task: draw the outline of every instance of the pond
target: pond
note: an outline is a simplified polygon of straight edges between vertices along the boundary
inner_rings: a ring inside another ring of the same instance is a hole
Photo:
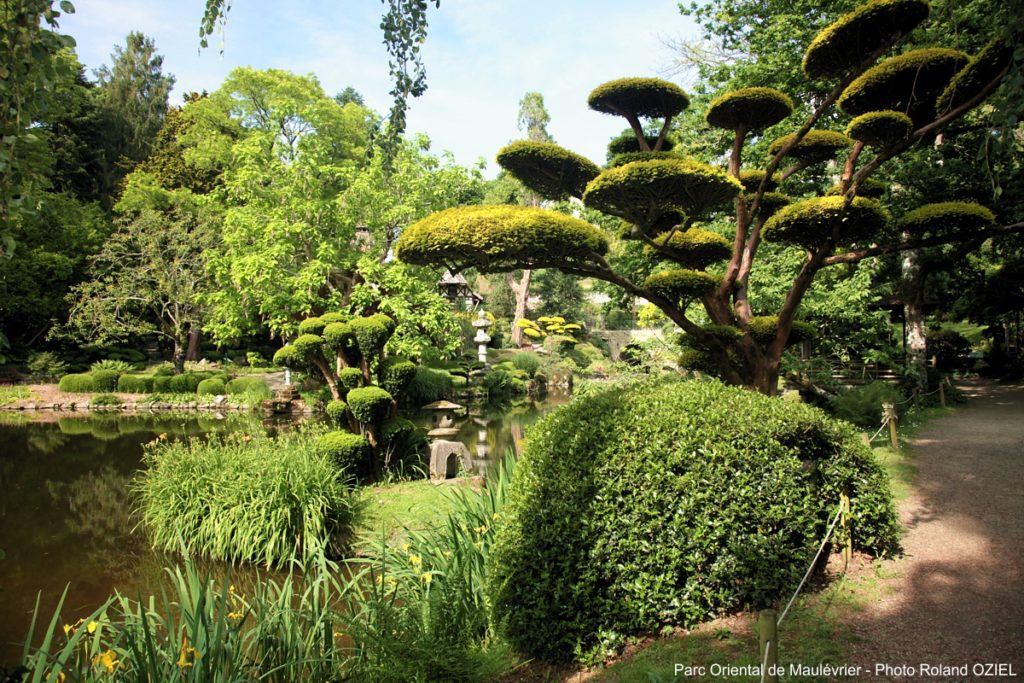
[[[164,434],[171,439],[202,435],[215,431],[266,429],[266,425],[250,416],[233,416],[226,419],[180,415],[172,417],[128,416],[117,415],[65,417],[54,413],[37,413],[31,420],[20,414],[0,414],[0,522],[0,667],[15,664],[20,657],[20,644],[27,632],[36,598],[40,596],[41,614],[49,617],[66,586],[64,617],[72,621],[91,612],[116,590],[129,597],[148,596],[157,589],[164,567],[175,560],[150,548],[133,512],[131,481],[140,466],[144,444]],[[469,446],[473,470],[484,471],[521,440],[525,427],[568,398],[555,396],[546,401],[476,409],[463,421],[457,438]],[[417,412],[409,417],[423,426],[430,425],[430,414]]]

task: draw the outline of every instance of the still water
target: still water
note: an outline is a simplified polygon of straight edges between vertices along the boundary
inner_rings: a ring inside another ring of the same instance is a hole
[[[66,417],[51,413],[31,415],[0,413],[0,644],[0,666],[16,664],[38,595],[43,618],[50,616],[66,586],[68,591],[63,610],[64,621],[71,622],[91,612],[116,590],[129,597],[147,596],[157,591],[165,568],[176,559],[151,549],[135,515],[131,484],[141,464],[144,444],[166,433],[170,439],[194,437],[218,431],[267,429],[267,425],[249,416],[233,416],[226,419],[190,416],[159,417],[122,415]],[[472,458],[465,466],[481,473],[500,460],[508,448],[516,448],[526,429],[544,413],[568,399],[555,396],[546,401],[499,407],[482,407],[456,423],[460,430],[455,438],[466,443]],[[416,423],[429,427],[433,416],[427,412],[410,415]]]

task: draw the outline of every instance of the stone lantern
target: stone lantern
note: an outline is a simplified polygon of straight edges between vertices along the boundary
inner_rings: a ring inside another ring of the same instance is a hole
[[[487,360],[487,344],[491,341],[491,337],[485,332],[492,324],[486,317],[484,311],[480,310],[478,317],[472,324],[476,329],[476,334],[474,341],[478,346],[478,360],[482,363],[486,364]]]

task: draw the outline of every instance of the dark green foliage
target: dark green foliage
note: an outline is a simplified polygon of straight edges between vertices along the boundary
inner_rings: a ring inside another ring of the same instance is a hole
[[[316,443],[316,450],[329,458],[340,469],[353,474],[365,469],[367,457],[370,451],[369,444],[365,436],[344,431],[333,431],[320,436]]]
[[[761,87],[750,87],[728,92],[714,99],[709,105],[704,118],[709,125],[729,130],[740,130],[754,132],[762,130],[778,123],[790,115],[793,110],[793,102],[787,95],[773,88]]]
[[[840,242],[850,242],[870,238],[882,231],[889,221],[888,213],[876,201],[857,196],[848,207],[842,196],[827,196],[808,199],[782,208],[766,222],[763,231],[764,239],[781,243],[812,247],[830,239],[837,230]]]
[[[197,386],[196,394],[201,395],[210,395],[214,396],[227,394],[224,380],[219,378],[209,378],[201,381]]]
[[[334,399],[330,401],[326,404],[325,411],[330,423],[335,427],[345,426],[348,416],[348,405],[343,401]]]
[[[117,392],[128,393],[152,393],[154,388],[154,377],[125,374],[118,377],[117,388]]]
[[[676,269],[658,273],[649,277],[643,284],[644,288],[674,302],[680,302],[691,301],[714,291],[721,282],[721,277],[704,272],[684,269]]]
[[[331,311],[319,316],[320,319],[325,325],[329,325],[333,323],[345,322],[349,319],[348,316],[336,311]]]
[[[763,170],[745,170],[740,172],[740,181],[745,191],[751,193],[756,192],[760,186],[766,175]],[[778,174],[774,174],[765,184],[765,191],[772,191],[776,189],[781,181],[781,176]]]
[[[154,375],[153,380],[153,393],[171,393],[171,382],[173,375]]]
[[[456,268],[475,267],[484,272],[498,271],[509,265],[539,267],[571,264],[578,261],[586,262],[591,254],[604,255],[608,249],[608,240],[600,230],[582,220],[565,215],[532,207],[483,205],[457,207],[436,213],[408,227],[396,243],[395,253],[398,258],[409,263],[425,265],[442,261]]]
[[[916,235],[960,233],[967,235],[992,226],[995,221],[995,215],[988,209],[978,204],[967,202],[942,202],[922,206],[903,215],[898,222],[899,227]]]
[[[304,335],[308,334],[313,335],[322,335],[326,324],[320,317],[311,317],[300,322],[298,329],[300,335]]]
[[[855,196],[859,196],[872,199],[877,199],[882,197],[889,188],[887,184],[873,178],[865,178],[859,185]],[[826,190],[826,195],[840,195],[841,185],[837,184]]]
[[[326,347],[335,353],[341,353],[352,362],[358,362],[360,358],[355,338],[351,324],[341,321],[327,323],[322,332],[322,336]]]
[[[515,368],[523,371],[531,378],[535,375],[541,364],[541,359],[536,353],[526,351],[515,354],[512,358],[511,361]]]
[[[119,359],[105,359],[91,363],[90,370],[93,372],[101,370],[108,371],[114,371],[120,374],[128,372],[133,369],[130,363]]]
[[[765,192],[762,196],[758,211],[759,218],[766,220],[783,208],[791,204],[793,200],[788,196],[779,192]],[[752,202],[753,197],[748,197],[748,205]]]
[[[499,165],[530,189],[547,199],[558,200],[574,197],[580,198],[588,183],[600,173],[600,169],[592,161],[552,143],[527,140],[513,142],[499,151],[496,157]]]
[[[396,461],[407,461],[411,458],[416,458],[424,452],[424,448],[427,443],[425,436],[422,430],[409,420],[401,417],[393,417],[384,422],[380,431],[380,438],[383,445],[390,453],[390,465],[394,465]]]
[[[944,48],[927,48],[908,52],[886,60],[866,71],[849,85],[837,101],[839,108],[849,115],[854,116],[881,110],[905,111],[911,118],[917,128],[935,119],[935,107],[937,98],[968,61],[968,56],[961,51]]]
[[[715,374],[719,370],[718,365],[713,356],[705,350],[688,346],[681,347],[677,362],[678,366],[683,369],[697,371],[710,374]]]
[[[414,378],[407,388],[405,398],[411,406],[420,406],[428,404],[449,396],[452,389],[452,376],[448,371],[420,366],[416,371]]]
[[[913,122],[909,116],[900,112],[889,110],[866,112],[853,119],[846,129],[846,135],[852,139],[860,141],[869,146],[883,147],[906,138],[913,131]]]
[[[506,400],[514,396],[527,394],[526,378],[516,376],[516,372],[526,374],[522,371],[517,371],[514,367],[508,368],[494,366],[484,377],[484,387],[490,400]]]
[[[524,654],[550,660],[581,658],[594,651],[602,634],[627,635],[656,632],[665,625],[693,625],[727,610],[773,605],[792,591],[811,559],[843,492],[849,493],[853,502],[852,538],[856,547],[875,554],[895,550],[898,527],[885,473],[855,432],[814,409],[708,381],[665,380],[615,388],[576,400],[535,425],[517,468],[492,552],[488,579],[497,622],[510,642]]]
[[[896,404],[905,399],[900,392],[892,385],[881,381],[876,381],[866,385],[843,391],[831,399],[830,404],[831,411],[837,418],[845,420],[865,429],[874,429],[880,427],[882,420],[882,404],[887,402]]]
[[[121,373],[116,370],[96,370],[91,373],[95,387],[95,391],[106,392],[112,392],[116,390],[119,377]]]
[[[240,377],[231,380],[226,383],[225,390],[228,395],[239,395],[243,394],[255,397],[259,397],[267,399],[271,398],[271,392],[265,381],[257,377]]]
[[[398,396],[403,393],[416,374],[416,365],[407,359],[397,356],[390,356],[383,361],[378,371],[378,384],[393,396]]]
[[[732,252],[732,244],[724,237],[714,232],[697,227],[693,227],[685,231],[677,230],[671,233],[658,236],[652,241],[663,247],[668,238],[668,247],[660,251],[648,247],[645,251],[650,254],[665,253],[682,264],[690,267],[702,269],[714,263],[729,258]]]
[[[370,426],[380,424],[390,411],[392,403],[392,395],[380,387],[370,386],[352,389],[347,393],[346,401],[352,413],[360,423]]]
[[[749,323],[750,331],[755,340],[764,345],[769,344],[775,337],[778,326],[778,316],[753,316]],[[808,322],[798,320],[793,322],[786,344],[788,346],[807,340],[812,339],[816,336],[816,327]]]
[[[729,201],[742,190],[742,184],[718,168],[689,159],[659,159],[633,162],[603,172],[588,185],[583,201],[587,206],[624,219],[649,230],[659,216],[682,210],[692,217],[698,217],[707,211]]]
[[[622,153],[614,156],[608,164],[609,169],[620,166],[636,161],[661,160],[666,159],[670,160],[675,159],[681,159],[686,158],[676,152],[668,151],[638,151]]]
[[[359,351],[364,358],[374,358],[381,353],[385,345],[396,329],[396,325],[393,319],[386,315],[378,313],[367,317],[359,317],[352,319],[349,323]]]
[[[879,49],[891,44],[900,37],[908,33],[929,15],[929,4],[924,0],[872,0],[840,18],[821,31],[808,46],[803,61],[803,70],[810,78],[838,77],[859,65],[872,53]]]
[[[616,115],[649,118],[672,117],[686,109],[689,104],[689,98],[683,90],[671,82],[654,78],[625,78],[607,82],[594,89],[588,97],[588,106],[595,111]]]
[[[321,336],[313,334],[300,334],[291,344],[297,357],[302,359],[302,361],[307,363],[313,358],[316,353],[320,352],[323,347],[324,340]],[[275,363],[277,360],[277,355],[275,355]]]
[[[118,406],[123,404],[123,401],[117,395],[110,393],[101,393],[92,397],[90,401],[90,406],[98,407],[109,406]]]
[[[364,378],[362,372],[357,368],[343,368],[338,375],[338,383],[339,389],[342,393],[346,393],[350,390],[362,386]]]
[[[936,359],[936,367],[947,371],[964,368],[967,363],[967,355],[971,349],[971,342],[955,330],[947,329],[930,329],[926,335],[927,355]]]
[[[200,382],[211,377],[213,373],[202,371],[195,372],[187,372],[172,376],[170,379],[169,388],[171,392],[178,393],[196,393]]]
[[[787,152],[786,156],[810,164],[833,159],[841,152],[852,145],[852,140],[840,133],[833,131],[816,129],[810,131],[791,149]],[[769,153],[775,155],[795,138],[795,134],[788,134],[773,141],[769,147]]]
[[[632,131],[628,131],[609,141],[608,152],[609,160],[620,155],[641,152],[645,152],[641,148],[636,136]],[[660,152],[668,152],[672,150],[675,144],[667,139],[663,141]],[[649,136],[645,136],[645,142],[652,151],[657,141],[657,137]]]
[[[1012,43],[1003,35],[994,39],[969,61],[940,94],[936,102],[936,115],[940,116],[965,103],[977,95],[1010,64],[1014,51]]]

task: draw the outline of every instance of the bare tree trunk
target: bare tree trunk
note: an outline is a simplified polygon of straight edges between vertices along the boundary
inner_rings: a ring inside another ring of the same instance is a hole
[[[201,330],[196,327],[192,327],[189,332],[188,337],[188,345],[185,357],[185,361],[198,361],[199,350],[201,339]]]
[[[924,272],[921,262],[921,255],[919,249],[902,252],[901,272],[902,276],[902,293],[906,334],[906,342],[908,367],[907,378],[910,390],[915,393],[924,393],[927,389],[927,370],[926,335],[923,306],[924,300]],[[906,241],[910,236],[907,232],[901,237]]]
[[[512,323],[511,339],[513,346],[517,347],[521,345],[523,334],[523,329],[515,324],[521,319],[525,317],[529,294],[529,289],[532,272],[530,269],[525,269],[519,282],[517,283],[511,273],[506,274],[506,280],[516,298],[515,311]]]
[[[172,361],[175,373],[181,374],[180,373],[184,372],[184,366],[186,358],[186,346],[183,344],[181,339],[175,338],[172,355]]]

